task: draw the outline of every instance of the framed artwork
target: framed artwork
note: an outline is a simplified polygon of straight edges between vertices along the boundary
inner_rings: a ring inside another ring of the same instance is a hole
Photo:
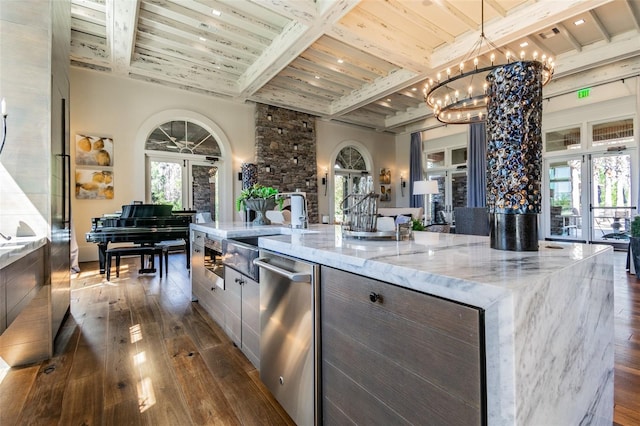
[[[389,169],[384,168],[380,170],[380,175],[379,180],[380,178],[380,184],[385,184],[387,185],[391,183],[391,177],[390,179],[391,174],[390,169]]]
[[[103,170],[83,168],[76,168],[75,176],[76,180],[75,190],[77,199],[94,199],[98,200],[103,199],[114,199],[114,193],[113,172],[109,170]]]
[[[113,166],[113,142],[112,138],[86,135],[76,134],[75,143],[75,159],[76,165],[83,165],[107,167]]]
[[[391,201],[391,186],[389,185],[381,185],[380,192],[380,201],[383,202],[387,202]]]

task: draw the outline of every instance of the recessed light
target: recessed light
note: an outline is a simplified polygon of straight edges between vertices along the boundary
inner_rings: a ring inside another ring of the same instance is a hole
[[[391,102],[391,99],[389,98],[386,99],[387,102]]]
[[[206,42],[207,40],[207,39],[203,37],[199,37],[199,40],[203,42]]]
[[[337,62],[341,64],[345,61],[342,59],[338,59]]]
[[[315,78],[316,79],[320,79],[320,76],[316,75]]]
[[[212,9],[212,12],[211,13],[215,16],[221,16],[221,11],[220,11],[216,9]]]
[[[530,44],[526,41],[525,41],[521,43],[520,42],[520,47],[522,47],[523,48],[528,46]]]
[[[585,23],[585,20],[584,19],[580,19],[576,21],[575,20],[574,25],[579,26],[577,25],[581,25]]]
[[[410,90],[414,91],[417,91],[417,88],[415,87]]]

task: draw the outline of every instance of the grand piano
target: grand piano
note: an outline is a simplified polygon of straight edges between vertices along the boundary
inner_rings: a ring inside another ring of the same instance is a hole
[[[189,226],[193,219],[196,211],[172,211],[172,205],[138,204],[122,205],[122,211],[121,216],[92,218],[92,227],[90,232],[86,233],[86,241],[98,244],[100,273],[105,274],[105,265],[106,251],[109,243],[129,242],[144,245],[150,245],[169,240],[184,239],[186,243],[186,267],[190,268],[189,231]]]

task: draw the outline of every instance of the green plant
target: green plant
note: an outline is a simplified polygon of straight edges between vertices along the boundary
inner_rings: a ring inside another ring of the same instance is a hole
[[[258,184],[254,184],[252,187],[242,190],[239,197],[236,200],[236,207],[237,211],[241,211],[244,207],[245,203],[245,200],[252,199],[262,199],[274,198],[281,210],[284,199],[280,198],[276,198],[277,193],[278,195],[278,190],[272,187],[266,187],[262,185]]]
[[[425,228],[421,220],[419,219],[412,219],[412,230],[415,231],[424,231]]]
[[[631,237],[640,237],[640,215],[636,215],[631,223]]]

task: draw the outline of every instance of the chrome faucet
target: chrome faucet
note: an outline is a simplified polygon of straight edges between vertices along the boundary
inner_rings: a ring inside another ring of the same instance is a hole
[[[0,237],[1,237],[8,241],[11,240],[12,237],[11,236],[7,236],[3,234],[0,231]]]
[[[276,194],[278,198],[289,198],[291,201],[291,228],[297,229],[308,228],[308,212],[306,194],[305,192],[297,192],[283,193]],[[303,199],[300,202],[294,201],[294,197],[299,197]]]

